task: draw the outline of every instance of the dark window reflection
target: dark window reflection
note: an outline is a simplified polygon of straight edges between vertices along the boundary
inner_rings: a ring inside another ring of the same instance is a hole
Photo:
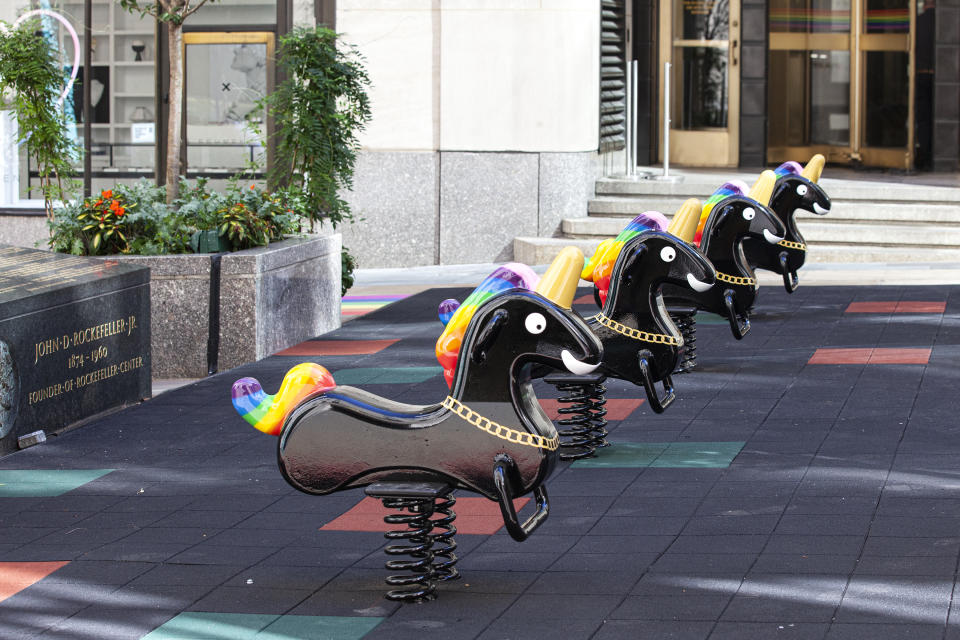
[[[726,128],[728,119],[727,103],[728,99],[728,52],[724,49],[701,47],[684,47],[677,50],[673,59],[682,61],[675,65],[672,120],[674,128],[685,130],[707,128]]]
[[[807,146],[813,144],[849,145],[850,109],[849,96],[850,56],[848,51],[771,51],[768,90],[770,144],[774,146]]]
[[[909,85],[908,70],[909,57],[907,52],[881,51],[866,52],[866,90],[865,145],[871,147],[907,147]]]

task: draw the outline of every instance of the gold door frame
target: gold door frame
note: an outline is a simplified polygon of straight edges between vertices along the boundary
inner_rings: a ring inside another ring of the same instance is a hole
[[[187,86],[187,75],[189,71],[187,64],[186,46],[196,44],[264,44],[266,48],[266,94],[271,93],[275,87],[275,34],[271,32],[191,32],[183,34],[181,57],[184,88]],[[187,137],[187,93],[184,89],[181,112],[182,123],[181,128],[182,135],[181,146],[183,156],[182,163],[184,175],[189,168],[186,161],[188,144]],[[266,167],[271,168],[274,156],[273,133],[273,119],[266,112],[265,123],[265,146],[267,157]]]
[[[869,166],[911,169],[913,165],[915,76],[914,71],[916,13],[914,3],[908,2],[909,33],[865,33],[865,0],[853,0],[851,4],[849,33],[803,33],[769,32],[769,50],[818,51],[848,51],[850,56],[849,121],[849,145],[767,146],[767,162],[801,161],[816,153],[823,154],[829,162],[845,163],[860,162]],[[864,146],[866,90],[866,54],[871,51],[903,51],[908,53],[908,92],[907,139],[906,148],[881,148]],[[809,110],[809,103],[804,107]]]
[[[663,108],[664,84],[664,62],[674,63],[673,52],[675,47],[692,47],[725,48],[728,54],[728,64],[727,127],[690,130],[670,129],[670,164],[690,166],[735,167],[739,164],[740,67],[740,38],[741,0],[729,0],[728,40],[686,40],[674,37],[673,27],[674,3],[684,0],[659,0],[659,49],[658,92],[659,100],[658,111],[659,161],[663,162],[664,142],[663,138],[664,118],[668,117]]]

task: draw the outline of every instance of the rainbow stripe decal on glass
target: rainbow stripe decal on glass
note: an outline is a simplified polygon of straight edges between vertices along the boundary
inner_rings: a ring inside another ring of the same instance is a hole
[[[702,235],[706,222],[714,206],[726,198],[733,196],[740,196],[745,197],[749,190],[746,184],[738,180],[734,180],[725,183],[712,194],[704,203],[694,239],[694,244],[699,247],[701,243]]]
[[[276,395],[269,395],[264,392],[259,382],[253,378],[242,378],[236,381],[232,388],[232,402],[239,415],[257,429],[271,435],[278,435],[289,412],[308,396],[328,390],[337,385],[329,371],[315,363],[302,363],[290,369],[284,378]]]
[[[770,8],[770,31],[775,32],[796,32],[800,33],[821,32],[850,32],[850,9],[844,10],[789,8]]]
[[[452,386],[453,377],[456,369],[461,342],[467,326],[478,308],[495,294],[508,289],[517,288],[534,290],[540,278],[529,266],[518,263],[509,263],[497,268],[449,315],[450,301],[443,301],[440,313],[441,318],[448,317],[444,331],[437,340],[435,351],[437,359],[444,370],[444,376],[448,386]]]
[[[904,33],[909,32],[909,10],[906,8],[897,8],[895,9],[878,9],[872,10],[868,9],[866,13],[866,33],[872,33],[880,32],[889,33]]]
[[[585,262],[581,275],[581,279],[594,282],[597,287],[601,303],[605,302],[614,265],[624,245],[634,237],[645,231],[666,231],[669,223],[664,215],[656,211],[649,211],[640,214],[633,219],[615,238],[606,240],[599,245],[592,257]]]

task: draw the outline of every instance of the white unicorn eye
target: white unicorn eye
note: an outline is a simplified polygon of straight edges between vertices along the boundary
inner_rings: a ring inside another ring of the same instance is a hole
[[[525,326],[528,331],[533,334],[540,334],[546,329],[546,318],[541,313],[535,312],[530,314],[529,314],[525,320]]]
[[[806,195],[808,191],[808,187],[802,184],[797,186],[796,190],[797,194],[801,196],[805,196]]]
[[[660,254],[661,258],[664,262],[672,262],[676,257],[676,252],[674,248],[669,246],[664,246],[661,250]]]
[[[742,213],[744,219],[749,221],[755,218],[755,210],[752,208],[745,208]]]

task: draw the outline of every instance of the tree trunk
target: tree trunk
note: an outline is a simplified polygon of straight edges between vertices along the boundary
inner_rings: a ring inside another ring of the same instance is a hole
[[[182,172],[181,161],[183,90],[183,38],[182,25],[171,21],[167,22],[168,32],[169,67],[170,71],[169,84],[169,97],[167,139],[166,180],[166,200],[169,205],[178,197],[179,179]]]

